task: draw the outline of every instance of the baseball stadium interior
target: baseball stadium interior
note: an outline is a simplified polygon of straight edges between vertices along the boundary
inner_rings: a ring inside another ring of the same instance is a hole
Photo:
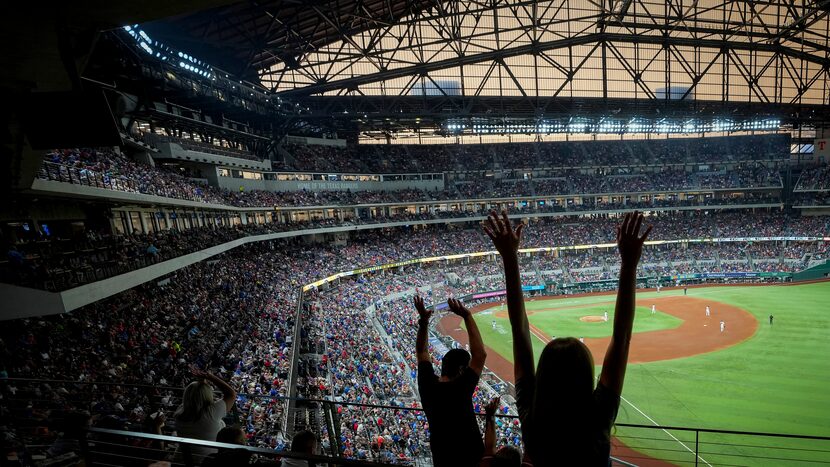
[[[830,465],[830,154],[830,0],[754,1],[712,0],[202,0],[31,4],[11,0],[2,19],[0,205],[0,466],[519,466],[580,465],[625,466]],[[564,368],[552,384],[550,355],[566,344],[592,361],[590,393],[570,393]]]

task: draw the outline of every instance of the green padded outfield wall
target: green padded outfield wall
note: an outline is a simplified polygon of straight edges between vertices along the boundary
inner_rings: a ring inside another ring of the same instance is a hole
[[[822,279],[830,277],[830,261],[826,261],[823,263],[793,274],[793,281],[800,281]]]

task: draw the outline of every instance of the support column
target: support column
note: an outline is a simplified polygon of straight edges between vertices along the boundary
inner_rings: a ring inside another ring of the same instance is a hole
[[[143,211],[139,211],[139,218],[143,233],[144,232],[145,233],[149,231]],[[152,212],[151,215],[155,215]]]

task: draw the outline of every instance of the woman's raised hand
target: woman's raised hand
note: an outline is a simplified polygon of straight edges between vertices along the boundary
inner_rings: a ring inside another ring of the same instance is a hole
[[[514,229],[511,224],[506,211],[503,210],[500,217],[495,211],[491,211],[486,222],[483,225],[483,229],[493,243],[499,253],[504,257],[508,255],[514,255],[517,253],[521,240],[524,224],[520,222]]]
[[[644,218],[643,214],[637,211],[633,211],[625,214],[622,224],[617,227],[617,242],[621,257],[623,267],[636,267],[640,259],[643,245],[652,229],[651,224],[647,227],[644,233],[640,236],[640,231]]]
[[[427,310],[425,306],[423,298],[419,295],[414,295],[413,302],[417,311],[419,315],[419,321],[423,322],[428,323],[431,316],[432,316],[433,310]]]

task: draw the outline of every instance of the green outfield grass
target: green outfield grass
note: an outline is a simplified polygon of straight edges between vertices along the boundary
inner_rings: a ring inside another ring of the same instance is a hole
[[[689,296],[730,304],[747,310],[759,320],[760,326],[755,335],[744,342],[724,350],[676,360],[629,365],[618,422],[641,424],[654,424],[732,430],[830,436],[830,282],[786,287],[720,287],[689,289]],[[527,302],[527,309],[574,307],[541,312],[531,316],[530,321],[549,335],[599,337],[610,334],[610,323],[583,323],[575,318],[587,314],[601,315],[606,308],[612,320],[613,296],[591,296],[564,300]],[[786,451],[710,444],[716,441],[738,443],[737,439],[709,435],[701,439],[706,452],[702,457],[711,464],[782,465],[789,463],[781,460],[750,458],[740,460],[737,456],[790,457],[796,455],[815,461],[830,462],[830,442],[779,441],[788,447],[810,447],[828,452]],[[657,457],[694,462],[694,457],[665,433],[620,428],[617,435],[659,438],[663,440],[632,440],[646,452]],[[486,344],[512,361],[509,326],[506,320],[497,318],[497,330],[492,330],[493,315],[476,316]],[[675,327],[681,320],[659,313],[651,315],[649,309],[638,308],[634,332]],[[638,297],[682,295],[682,291],[638,293]],[[693,449],[695,436],[678,432],[673,434]],[[770,445],[768,440],[744,440],[739,443]],[[538,352],[544,344],[534,338],[534,349]],[[767,324],[770,313],[775,316],[774,326]]]
[[[568,305],[561,305],[557,302],[543,301],[530,301],[526,303],[526,310],[530,313],[529,322],[550,336],[568,336],[592,338],[607,337],[611,335],[614,312],[614,303],[606,296],[603,301],[585,306],[581,304],[572,308]],[[509,320],[505,317],[497,317],[490,310],[474,315],[486,344],[512,362],[512,343],[509,333]],[[641,332],[677,328],[683,321],[658,310],[652,315],[650,308],[637,306],[634,332]],[[584,316],[603,316],[603,312],[608,312],[609,322],[584,322],[579,319]],[[544,345],[539,339],[534,339],[533,346],[538,357]],[[492,309],[497,312],[502,311],[503,306]],[[492,321],[496,321],[496,329],[492,327]]]

